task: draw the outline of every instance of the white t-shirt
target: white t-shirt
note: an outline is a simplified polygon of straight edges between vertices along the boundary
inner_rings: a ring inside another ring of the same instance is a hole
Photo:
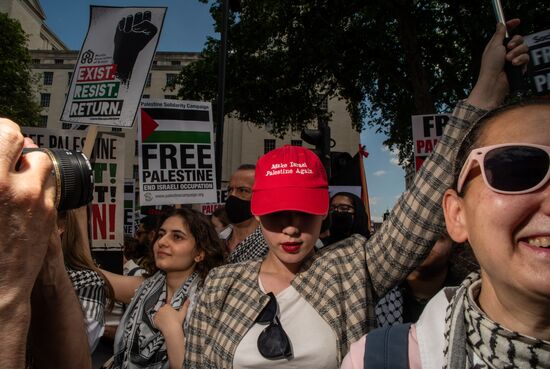
[[[257,346],[258,335],[268,326],[264,324],[255,324],[245,335],[237,347],[233,361],[233,369],[249,369],[268,368],[272,369],[283,368],[299,368],[334,369],[338,368],[337,361],[337,351],[336,336],[329,325],[303,297],[290,285],[276,296],[279,307],[281,325],[289,337],[292,345],[294,357],[289,359],[270,360],[263,357],[259,352]],[[260,282],[261,289],[265,291],[263,287]]]

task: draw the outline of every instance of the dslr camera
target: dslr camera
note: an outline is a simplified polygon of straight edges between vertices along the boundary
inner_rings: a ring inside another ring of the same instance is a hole
[[[82,152],[63,149],[31,148],[23,148],[22,156],[31,151],[41,151],[47,154],[53,163],[53,167],[52,174],[55,178],[56,194],[55,202],[57,209],[61,211],[78,208],[91,202],[93,195],[93,187],[94,181],[92,168],[88,159]]]

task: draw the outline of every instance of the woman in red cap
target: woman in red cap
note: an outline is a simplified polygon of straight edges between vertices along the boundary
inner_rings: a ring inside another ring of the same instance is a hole
[[[523,64],[528,60],[527,49],[519,37],[513,38],[507,53],[502,45],[504,32],[501,28],[486,49],[479,81],[467,100],[458,104],[434,153],[424,164],[411,189],[404,194],[381,229],[368,240],[358,234],[316,252],[314,247],[319,235],[322,221],[327,216],[329,196],[326,173],[318,157],[311,151],[302,147],[286,146],[267,153],[257,163],[251,210],[260,222],[263,234],[269,246],[268,255],[263,259],[224,266],[211,271],[185,331],[185,351],[184,368],[338,368],[351,344],[375,326],[374,306],[377,299],[405,278],[424,259],[444,228],[441,204],[444,190],[451,185],[451,166],[456,153],[455,145],[467,128],[489,108],[496,106],[502,101],[508,83],[502,81],[504,58]]]

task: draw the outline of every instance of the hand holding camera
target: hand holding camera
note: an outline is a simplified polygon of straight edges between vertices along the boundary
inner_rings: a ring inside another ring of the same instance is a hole
[[[16,297],[29,296],[33,285],[44,259],[50,235],[54,228],[56,216],[55,205],[55,179],[51,174],[53,167],[53,163],[47,155],[41,152],[31,152],[20,158],[23,148],[36,147],[30,139],[25,139],[21,133],[18,125],[7,119],[0,119],[0,235],[0,268],[2,272],[0,279],[0,288],[4,291],[11,291],[14,295],[14,301]]]

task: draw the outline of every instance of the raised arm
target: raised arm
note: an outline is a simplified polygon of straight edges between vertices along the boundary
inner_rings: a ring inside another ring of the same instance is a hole
[[[459,102],[452,115],[435,150],[425,162],[417,175],[411,188],[402,195],[388,218],[381,227],[367,243],[365,248],[368,268],[376,294],[381,297],[391,288],[405,278],[419,263],[426,256],[444,228],[444,222],[441,204],[444,191],[452,185],[452,165],[456,155],[455,148],[468,127],[489,109],[499,105],[508,91],[508,84],[503,70],[505,58],[520,66],[526,64],[529,58],[521,37],[515,36],[508,46],[508,53],[503,45],[505,30],[504,25],[498,25],[497,30],[485,49],[479,78],[471,94],[465,102]],[[509,29],[519,24],[519,19],[508,22]]]

